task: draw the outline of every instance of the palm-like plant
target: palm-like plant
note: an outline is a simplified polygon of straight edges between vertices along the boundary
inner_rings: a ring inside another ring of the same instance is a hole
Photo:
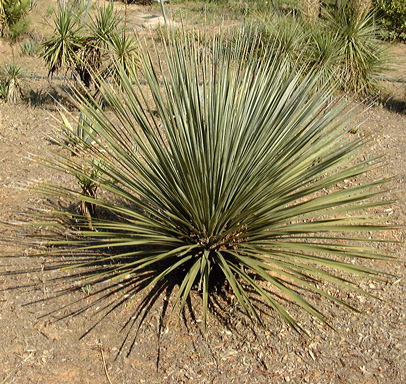
[[[143,287],[155,288],[169,279],[179,283],[175,300],[182,309],[194,288],[201,292],[204,320],[210,305],[211,286],[227,281],[243,311],[252,318],[260,320],[261,316],[251,297],[252,290],[296,329],[301,329],[280,298],[288,299],[321,320],[325,317],[299,290],[308,290],[340,304],[349,305],[322,288],[319,281],[337,284],[341,289],[361,291],[357,284],[359,276],[376,278],[377,272],[354,261],[365,259],[386,259],[386,255],[360,242],[372,242],[360,235],[342,236],[342,232],[364,232],[385,228],[363,211],[383,203],[372,199],[379,191],[380,181],[342,189],[339,182],[362,174],[374,166],[374,160],[357,160],[364,142],[349,135],[341,120],[342,108],[323,109],[331,94],[329,89],[319,90],[319,71],[304,76],[300,69],[293,73],[287,63],[268,55],[260,62],[243,54],[249,47],[240,39],[239,49],[231,48],[217,37],[206,50],[199,50],[194,42],[176,40],[167,45],[157,68],[146,49],[143,55],[143,72],[147,82],[146,89],[135,72],[131,74],[137,79],[135,88],[123,69],[118,71],[120,92],[110,83],[102,83],[100,91],[110,107],[107,113],[94,101],[82,96],[82,112],[92,124],[93,146],[84,146],[90,165],[103,164],[97,181],[101,194],[96,198],[83,193],[80,199],[109,214],[92,220],[93,230],[86,229],[87,218],[76,216],[77,230],[72,230],[71,213],[53,212],[49,218],[49,228],[62,228],[64,240],[51,239],[48,244],[74,247],[81,261],[70,261],[68,268],[84,271],[86,285],[109,281],[112,291],[123,293],[111,308],[127,301],[136,290],[136,282],[142,281]],[[77,177],[83,174],[83,166],[77,159],[60,158],[57,168],[68,170]],[[47,185],[43,192],[76,199],[79,193],[64,186]],[[93,251],[106,250],[104,256],[88,256]]]
[[[74,8],[68,7],[61,7],[56,14],[54,22],[55,28],[54,34],[47,40],[43,44],[44,51],[42,55],[49,69],[49,75],[52,75],[62,68],[69,69],[75,68],[80,60],[79,52],[84,48],[84,40],[80,33],[83,27],[80,23],[79,14],[76,13]]]
[[[113,5],[111,2],[108,6],[99,8],[99,10],[95,17],[92,20],[89,26],[90,29],[94,38],[99,43],[95,45],[101,45],[105,42],[109,40],[110,34],[114,32],[119,28],[119,24],[123,22],[122,18],[116,13],[114,11]]]
[[[91,21],[88,26],[88,30],[86,36],[83,41],[83,47],[80,52],[80,59],[76,65],[76,69],[85,85],[89,87],[92,81],[93,75],[98,73],[103,65],[103,61],[108,57],[109,45],[112,38],[111,36],[117,33],[122,28],[118,26],[122,21],[118,14],[114,12],[112,2],[106,7],[100,7],[96,15]]]
[[[81,22],[83,11],[79,6],[64,6],[59,9],[54,22],[55,28],[54,35],[43,44],[44,52],[42,56],[45,60],[49,69],[49,76],[63,68],[72,71],[74,75],[78,76],[88,90],[95,79],[102,73],[101,77],[105,78],[114,74],[115,65],[121,64],[125,67],[133,67],[136,62],[136,41],[123,27],[123,19],[114,11],[112,3],[105,7],[100,7],[95,17],[87,25]]]
[[[131,75],[139,65],[138,45],[134,37],[128,34],[123,30],[111,34],[108,44],[108,54],[109,58],[107,67],[104,72],[104,76],[118,78],[120,77],[117,72],[117,68],[124,70],[128,77]]]
[[[14,63],[9,63],[11,64],[6,64],[1,68],[0,73],[0,79],[6,86],[7,93],[6,96],[6,102],[14,104],[21,100],[23,96],[22,85],[22,80],[24,73],[24,68]]]

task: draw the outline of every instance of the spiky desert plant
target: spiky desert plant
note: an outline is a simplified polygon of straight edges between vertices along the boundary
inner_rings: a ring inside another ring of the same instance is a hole
[[[80,67],[78,67],[78,73],[87,72],[89,81],[101,74],[101,78],[106,78],[111,76],[115,76],[115,69],[118,65],[128,69],[126,71],[129,75],[128,67],[133,67],[137,61],[137,45],[135,39],[124,27],[124,21],[115,11],[111,2],[107,7],[100,7],[97,14],[91,21],[88,27],[85,46],[81,53]]]
[[[109,58],[107,62],[107,67],[103,75],[105,77],[113,77],[119,80],[120,76],[117,72],[117,68],[124,70],[128,77],[131,75],[139,65],[139,61],[138,46],[134,36],[129,34],[123,30],[121,31],[116,31],[110,35],[110,40],[108,43],[108,54]]]
[[[48,245],[68,247],[64,261],[69,269],[77,270],[76,278],[84,273],[86,285],[107,282],[112,294],[102,285],[99,293],[114,301],[105,308],[109,310],[126,303],[141,286],[159,293],[169,285],[179,284],[174,301],[183,309],[193,289],[200,291],[202,299],[202,316],[206,320],[213,292],[210,287],[227,282],[242,310],[253,319],[262,319],[255,303],[259,297],[294,328],[300,331],[300,326],[283,304],[288,300],[324,321],[323,315],[306,291],[350,307],[342,298],[331,295],[322,283],[336,284],[340,289],[362,292],[358,285],[360,277],[377,278],[378,272],[360,263],[363,259],[387,259],[387,255],[371,246],[371,231],[387,228],[371,216],[367,209],[385,204],[379,198],[381,181],[342,187],[342,181],[361,175],[376,165],[377,161],[361,158],[363,141],[348,133],[341,106],[325,109],[332,92],[330,88],[319,90],[319,70],[304,76],[303,70],[292,71],[291,66],[273,55],[265,55],[263,60],[249,59],[242,52],[250,49],[241,36],[239,50],[226,44],[222,38],[214,38],[206,50],[201,51],[195,41],[174,41],[159,53],[159,65],[155,65],[150,48],[143,48],[143,75],[132,74],[136,79],[135,87],[123,70],[118,71],[120,93],[112,82],[101,84],[100,91],[110,107],[107,112],[87,97],[80,98],[82,112],[92,123],[94,146],[86,146],[89,165],[103,164],[102,175],[98,180],[100,195],[94,198],[83,193],[80,198],[111,214],[92,220],[93,230],[87,230],[71,221],[72,213],[52,212],[39,224],[54,230],[60,228],[63,240],[56,240],[52,235]],[[83,174],[81,161],[66,157],[50,165],[69,172]],[[79,193],[64,186],[44,185],[43,192],[76,200]],[[71,260],[72,253],[78,254],[79,261]],[[145,75],[146,85],[141,81]]]
[[[3,82],[7,85],[7,89],[6,102],[14,104],[21,100],[23,96],[22,88],[22,84],[24,72],[24,68],[14,63],[6,64],[1,68],[0,73],[0,77]]]
[[[76,67],[80,61],[78,53],[83,49],[84,43],[83,36],[81,36],[81,31],[83,27],[80,23],[80,14],[76,13],[75,8],[67,6],[58,9],[54,19],[54,32],[50,38],[43,43],[43,52],[42,56],[48,67],[50,76],[61,69],[69,70]]]
[[[35,56],[39,51],[41,47],[39,43],[33,39],[28,40],[24,41],[20,44],[20,46],[21,54],[29,56]]]
[[[76,70],[79,74],[85,86],[89,87],[92,82],[93,75],[98,73],[100,69],[103,65],[103,61],[108,60],[108,56],[109,44],[111,40],[111,36],[122,29],[119,25],[124,20],[113,10],[113,3],[110,3],[108,6],[99,8],[97,14],[91,20],[87,27],[86,36],[83,41],[83,47],[80,52],[80,59],[77,65]],[[104,67],[109,65],[105,63]]]
[[[91,19],[89,26],[90,31],[93,38],[96,42],[95,45],[100,46],[106,43],[110,39],[110,35],[118,30],[119,30],[119,26],[123,21],[122,17],[115,12],[114,9],[113,3],[109,3],[109,5],[105,7],[100,7],[95,17]]]
[[[308,35],[307,30],[299,18],[292,15],[285,15],[278,13],[272,13],[268,14],[262,13],[255,13],[256,19],[243,27],[247,42],[251,44],[251,51],[261,60],[265,55],[271,55],[275,57],[279,56],[281,60],[291,63],[292,67],[296,66],[301,59],[306,48],[308,39]],[[240,43],[237,40],[237,45]]]
[[[343,1],[338,9],[332,9],[327,15],[327,27],[331,33],[335,34],[340,47],[339,53],[341,57],[340,72],[341,82],[343,89],[362,94],[376,93],[377,88],[377,76],[381,74],[384,68],[385,57],[382,45],[378,40],[379,30],[375,22],[373,13],[366,11],[362,13],[357,12],[356,4],[348,1]]]
[[[320,70],[320,78],[321,84],[328,82],[334,85],[340,82],[339,78],[340,74],[337,68],[339,67],[341,58],[339,40],[336,34],[328,29],[322,22],[317,25],[314,25],[309,31],[309,38],[303,46],[303,57],[310,70]]]

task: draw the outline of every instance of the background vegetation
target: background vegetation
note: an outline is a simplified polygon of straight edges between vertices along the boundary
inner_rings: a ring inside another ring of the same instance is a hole
[[[388,39],[398,39],[406,42],[406,2],[402,0],[377,0],[375,1],[379,21],[383,28],[384,29],[383,36]]]

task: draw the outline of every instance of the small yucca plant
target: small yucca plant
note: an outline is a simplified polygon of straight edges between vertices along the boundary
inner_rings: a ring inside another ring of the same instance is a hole
[[[110,34],[115,32],[119,29],[119,25],[124,21],[114,10],[113,4],[109,2],[109,5],[105,7],[100,7],[97,14],[92,19],[89,27],[95,40],[97,41],[95,45],[100,47],[105,42],[109,40]]]
[[[84,40],[81,34],[83,27],[80,23],[80,14],[78,14],[76,8],[66,6],[60,8],[57,12],[54,19],[54,34],[42,44],[43,48],[42,56],[48,67],[50,76],[62,69],[66,70],[75,68],[79,61],[79,52],[84,48]]]
[[[113,35],[122,30],[122,29],[119,25],[124,21],[114,11],[112,2],[106,7],[100,7],[96,15],[91,20],[87,27],[86,33],[83,42],[83,47],[80,51],[80,58],[76,66],[76,70],[79,74],[81,79],[87,88],[91,85],[93,79],[93,75],[98,73],[101,69],[103,71],[105,67],[110,65],[106,61],[108,58],[109,45]]]
[[[375,22],[374,15],[368,8],[359,8],[356,2],[351,2],[347,0],[343,0],[338,9],[332,9],[327,15],[327,29],[336,36],[339,47],[340,62],[339,65],[339,76],[341,79],[341,85],[343,89],[365,95],[377,93],[377,76],[383,72],[385,59],[382,46],[378,39],[379,33],[379,29]]]
[[[108,57],[109,55],[108,65],[103,74],[103,77],[112,77],[117,78],[121,77],[117,73],[117,68],[124,70],[128,77],[134,72],[139,65],[138,48],[137,42],[133,36],[128,34],[124,31],[116,32],[111,34],[108,44]]]
[[[14,63],[9,63],[11,64],[6,64],[1,68],[0,73],[0,77],[3,82],[6,86],[7,91],[6,100],[9,103],[15,104],[22,99],[23,95],[22,85],[24,73],[24,68]]]
[[[113,300],[110,308],[125,304],[140,287],[153,290],[152,299],[169,285],[178,285],[175,301],[182,310],[193,290],[200,292],[202,299],[202,316],[206,320],[214,287],[228,283],[242,310],[253,319],[261,320],[261,315],[255,303],[259,297],[294,328],[300,330],[293,314],[287,311],[283,301],[288,300],[324,321],[324,316],[304,291],[309,291],[340,304],[352,307],[323,288],[323,282],[335,284],[341,289],[362,292],[358,285],[360,277],[378,278],[378,272],[361,265],[362,259],[387,259],[386,254],[371,247],[370,231],[385,229],[366,210],[385,204],[375,197],[380,193],[380,181],[341,188],[340,183],[364,173],[376,165],[374,159],[360,160],[364,140],[356,140],[342,121],[342,106],[326,109],[332,89],[320,90],[319,72],[304,73],[300,68],[295,71],[277,55],[266,55],[260,62],[244,53],[250,49],[240,35],[238,50],[216,37],[204,51],[194,41],[172,41],[159,56],[159,65],[155,66],[149,50],[143,49],[143,71],[146,87],[135,72],[136,86],[130,81],[124,70],[117,71],[119,92],[113,83],[101,83],[100,91],[110,107],[108,112],[87,97],[81,97],[81,111],[92,124],[89,134],[96,143],[83,146],[87,161],[96,171],[100,167],[97,180],[84,171],[79,157],[63,157],[51,165],[96,183],[100,192],[98,196],[78,192],[65,186],[44,185],[43,192],[89,203],[101,213],[92,220],[92,230],[87,228],[88,218],[66,212],[50,212],[40,224],[62,234],[61,242],[51,234],[49,245],[67,247],[67,268],[77,270],[76,279],[83,273],[83,285],[109,284],[112,294],[103,288],[91,290]],[[71,259],[72,252],[80,257],[77,262]]]
[[[257,12],[255,20],[244,27],[244,33],[247,34],[246,39],[250,46],[251,53],[261,59],[266,55],[270,55],[275,58],[279,56],[279,58],[289,64],[293,67],[297,66],[299,62],[303,60],[303,55],[307,48],[309,38],[307,29],[300,18],[292,15],[285,15],[278,13],[265,14]]]
[[[99,76],[104,79],[110,76],[114,76],[116,65],[121,65],[126,68],[135,66],[137,61],[137,47],[135,39],[123,26],[123,20],[114,10],[112,4],[99,8],[94,18],[87,24],[82,23],[83,10],[80,5],[73,6],[66,6],[59,9],[54,20],[54,35],[43,43],[44,51],[42,55],[49,69],[49,76],[62,69],[70,70],[88,90],[95,83],[97,93],[97,80]]]

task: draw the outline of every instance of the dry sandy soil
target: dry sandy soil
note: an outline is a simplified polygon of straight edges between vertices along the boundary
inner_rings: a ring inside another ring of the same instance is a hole
[[[310,336],[300,337],[272,314],[267,318],[267,330],[253,328],[231,307],[226,307],[221,318],[213,316],[209,319],[209,333],[205,336],[199,316],[185,315],[185,319],[176,326],[161,316],[163,297],[151,308],[141,328],[131,330],[120,355],[119,350],[129,328],[122,329],[132,312],[119,308],[84,338],[79,338],[99,319],[96,307],[76,317],[62,318],[69,310],[62,307],[69,301],[80,300],[85,304],[94,299],[90,294],[80,291],[47,301],[40,301],[54,296],[59,289],[68,288],[50,283],[50,279],[60,276],[63,272],[46,272],[46,266],[50,261],[45,258],[31,258],[37,250],[23,243],[21,235],[34,230],[17,225],[23,211],[46,206],[47,198],[21,187],[31,180],[75,183],[65,175],[55,174],[34,160],[35,155],[50,157],[52,152],[61,150],[47,137],[53,134],[58,114],[56,104],[47,92],[53,92],[46,80],[31,80],[25,87],[26,99],[15,106],[0,102],[0,297],[0,384],[57,383],[85,384],[90,383],[300,383],[398,384],[406,382],[406,287],[405,232],[403,228],[384,235],[399,242],[380,245],[398,258],[393,263],[371,262],[373,266],[394,276],[382,282],[362,281],[361,287],[380,297],[381,301],[350,293],[344,295],[364,313],[357,314],[325,301],[320,301],[320,307],[327,315],[335,331],[300,313],[299,320]],[[385,156],[385,165],[365,176],[369,181],[392,176],[387,197],[396,201],[376,213],[394,224],[404,225],[406,221],[404,198],[406,191],[406,87],[404,83],[385,83],[390,100],[383,104],[371,107],[356,118],[360,124],[357,135],[373,134],[373,139],[366,149],[367,154],[381,154]],[[392,47],[397,65],[390,76],[406,78],[406,46]],[[46,75],[41,60],[22,57],[18,60],[33,74]],[[133,17],[143,18],[149,10],[133,7]],[[9,51],[4,46],[0,62],[9,61]],[[44,2],[38,0],[39,12],[44,12]],[[127,357],[132,341],[135,346]],[[336,295],[345,294],[333,290]]]

